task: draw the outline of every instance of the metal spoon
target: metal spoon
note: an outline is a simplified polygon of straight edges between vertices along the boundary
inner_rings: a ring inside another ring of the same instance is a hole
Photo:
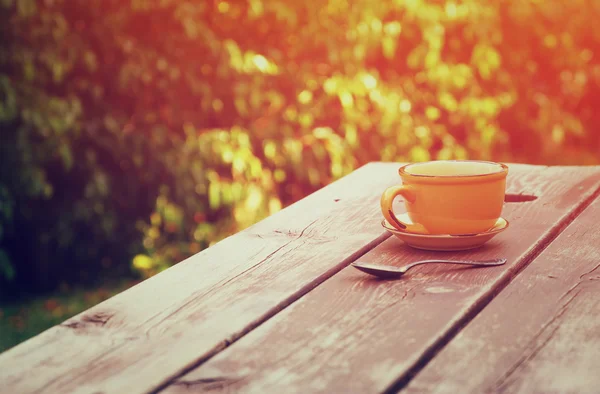
[[[405,274],[410,268],[418,265],[434,263],[455,264],[478,266],[496,266],[505,264],[507,260],[502,258],[502,259],[485,260],[479,261],[474,260],[470,261],[445,260],[437,259],[419,261],[400,267],[367,263],[355,262],[351,264],[354,267],[363,272],[382,278],[389,279],[398,278]]]

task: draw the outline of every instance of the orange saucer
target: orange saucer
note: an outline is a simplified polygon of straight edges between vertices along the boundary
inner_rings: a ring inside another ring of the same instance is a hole
[[[435,251],[457,251],[473,249],[481,246],[498,234],[508,228],[509,222],[503,218],[499,218],[493,227],[487,231],[475,234],[453,235],[442,235],[420,234],[397,230],[384,219],[381,225],[388,231],[410,246],[419,249]],[[400,220],[407,223],[412,223],[407,213],[397,216]]]

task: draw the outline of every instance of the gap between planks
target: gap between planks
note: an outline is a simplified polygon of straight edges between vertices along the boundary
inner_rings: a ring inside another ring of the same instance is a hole
[[[392,234],[386,233],[365,245],[365,247],[354,253],[344,260],[337,266],[327,271],[312,282],[300,289],[293,295],[283,301],[265,315],[251,323],[241,332],[234,335],[223,341],[222,345],[217,348],[212,352],[184,369],[179,373],[169,378],[162,384],[147,393],[158,393],[163,390],[174,382],[200,366],[247,334],[252,331],[271,318],[306,295],[312,290],[332,277],[339,272],[389,238]]]
[[[551,243],[584,211],[600,196],[600,186],[566,217],[559,225],[552,229],[547,237],[540,243],[539,247],[526,254],[521,265],[517,265],[513,270],[508,270],[506,274],[502,277],[497,287],[490,290],[487,294],[474,304],[467,314],[461,319],[457,325],[449,330],[446,336],[442,337],[440,341],[427,350],[413,367],[408,369],[406,373],[399,377],[400,378],[385,391],[386,394],[396,393],[404,388],[453,338],[470,322],[504,289],[533,261],[546,250]]]
[[[411,393],[428,392],[442,394],[459,392],[474,393],[596,393],[600,383],[596,367],[599,361],[598,330],[600,305],[598,301],[600,257],[597,246],[600,235],[596,226],[600,207],[600,196],[579,215],[577,219],[497,297],[406,386],[402,392]],[[471,371],[468,375],[461,371]]]

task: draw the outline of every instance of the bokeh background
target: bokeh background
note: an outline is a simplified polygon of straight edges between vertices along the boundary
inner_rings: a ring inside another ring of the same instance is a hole
[[[433,159],[475,159],[555,165],[600,164],[600,1],[594,0],[162,0],[0,0],[0,351],[164,269],[271,214],[370,161],[421,161]]]

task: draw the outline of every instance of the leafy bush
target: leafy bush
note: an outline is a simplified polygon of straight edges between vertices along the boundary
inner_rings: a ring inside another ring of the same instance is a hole
[[[16,288],[49,289],[61,282],[85,282],[109,275],[120,276],[134,272],[151,275],[272,213],[367,162],[466,158],[553,164],[592,164],[600,161],[599,113],[593,109],[599,90],[600,66],[595,54],[600,40],[600,4],[583,0],[549,1],[520,0],[481,2],[476,0],[355,2],[341,0],[299,2],[291,0],[206,1],[144,0],[3,0],[0,22],[4,44],[0,50],[0,275],[1,292],[13,294]]]

